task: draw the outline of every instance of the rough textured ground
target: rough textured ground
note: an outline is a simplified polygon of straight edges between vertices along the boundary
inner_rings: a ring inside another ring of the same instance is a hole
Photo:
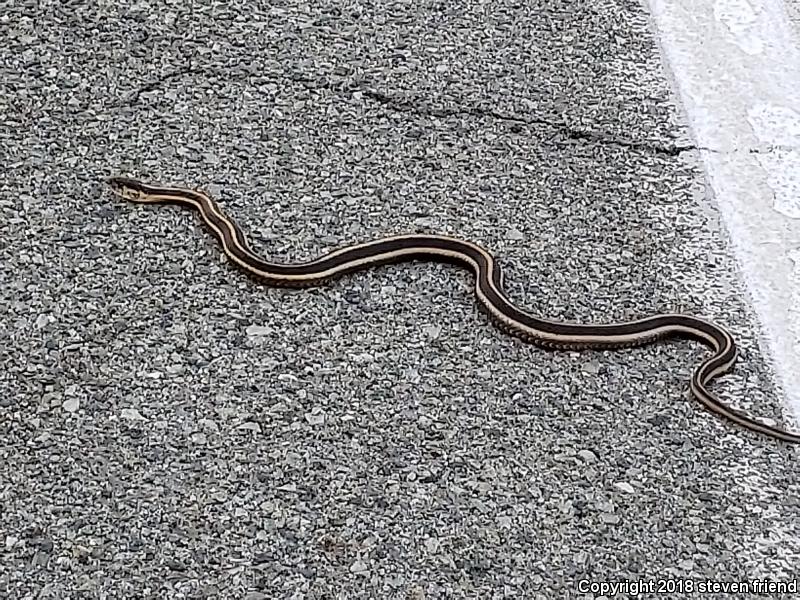
[[[8,598],[575,598],[579,580],[690,578],[726,581],[795,578],[800,552],[800,509],[795,449],[729,426],[687,399],[687,378],[704,350],[681,342],[621,352],[553,353],[527,346],[496,331],[474,305],[468,273],[438,265],[395,266],[345,278],[325,288],[301,291],[265,289],[229,267],[195,217],[179,208],[129,206],[106,192],[101,179],[115,173],[206,188],[217,195],[262,252],[280,261],[308,258],[352,240],[405,231],[445,232],[476,240],[502,257],[510,294],[534,312],[571,320],[602,321],[673,310],[702,314],[728,324],[742,346],[739,367],[716,387],[725,399],[781,422],[780,405],[741,283],[702,182],[641,6],[632,0],[588,4],[551,0],[532,8],[526,3],[206,3],[189,11],[184,4],[5,3],[0,24],[0,209],[0,385],[0,594]]]
[[[800,33],[800,2],[797,0],[787,0],[784,4],[786,12],[793,25],[796,34]]]

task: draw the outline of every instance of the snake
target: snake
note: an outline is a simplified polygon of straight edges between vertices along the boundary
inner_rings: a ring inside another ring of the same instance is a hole
[[[145,204],[172,204],[194,209],[219,243],[226,257],[237,267],[268,286],[300,288],[323,285],[343,275],[386,264],[415,261],[429,261],[453,264],[472,271],[475,281],[474,291],[479,305],[500,330],[525,342],[553,350],[604,350],[639,347],[669,338],[677,338],[698,341],[713,352],[693,370],[689,383],[690,392],[707,410],[748,430],[790,443],[800,443],[800,434],[762,422],[724,403],[707,388],[711,381],[732,370],[737,358],[737,348],[733,337],[725,327],[705,319],[685,314],[657,314],[629,321],[595,324],[554,321],[530,314],[511,301],[503,286],[503,271],[494,256],[479,245],[463,239],[442,235],[416,233],[383,237],[337,249],[306,262],[286,264],[267,261],[252,250],[238,224],[223,211],[217,201],[201,189],[153,185],[125,176],[107,178],[106,183],[114,194],[130,202]]]

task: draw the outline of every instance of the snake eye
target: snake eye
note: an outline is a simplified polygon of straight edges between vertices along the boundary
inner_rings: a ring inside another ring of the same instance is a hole
[[[124,177],[112,177],[107,180],[108,184],[115,193],[124,198],[131,201],[142,201],[147,195],[145,191],[140,188],[140,184],[134,180]]]

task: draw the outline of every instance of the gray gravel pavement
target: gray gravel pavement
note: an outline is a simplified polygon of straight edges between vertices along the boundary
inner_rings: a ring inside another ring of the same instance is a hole
[[[230,267],[194,216],[177,208],[129,206],[106,191],[101,179],[114,174],[207,188],[217,196],[264,254],[283,261],[308,258],[352,240],[406,231],[444,232],[475,240],[500,255],[512,297],[540,314],[581,321],[625,319],[660,311],[687,311],[727,323],[742,346],[739,367],[714,389],[739,406],[782,422],[780,403],[746,297],[700,172],[640,3],[548,1],[531,3],[204,3],[189,10],[185,3],[5,3],[0,15],[0,217],[0,385],[0,596],[11,599],[90,598],[578,598],[578,581],[684,579],[788,581],[800,565],[800,503],[795,449],[732,427],[688,400],[687,378],[705,350],[683,341],[621,352],[554,353],[525,345],[496,331],[474,305],[469,274],[441,264],[395,266],[348,277],[323,288],[300,291],[265,289]]]
[[[794,27],[794,30],[796,34],[800,33],[800,0],[786,0],[784,4],[785,9],[788,16]]]

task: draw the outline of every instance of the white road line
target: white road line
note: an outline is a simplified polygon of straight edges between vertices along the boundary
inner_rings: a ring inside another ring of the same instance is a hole
[[[649,0],[663,51],[696,138],[711,186],[746,282],[791,413],[800,419],[800,52],[782,0]]]

